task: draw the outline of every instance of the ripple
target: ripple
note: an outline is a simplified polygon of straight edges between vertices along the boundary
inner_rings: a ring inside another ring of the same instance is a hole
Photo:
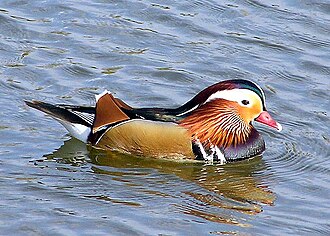
[[[293,74],[288,71],[285,71],[282,69],[278,70],[275,70],[271,71],[271,74],[275,74],[273,75],[284,80],[285,81],[287,81],[302,82],[306,80],[306,77],[304,77],[301,75],[297,74]]]
[[[302,60],[302,64],[301,66],[306,68],[310,70],[308,71],[313,71],[317,73],[318,74],[322,74],[326,76],[329,76],[330,74],[330,67],[326,65],[321,64],[315,61],[308,60],[304,60],[303,62]]]
[[[262,212],[262,207],[256,204],[250,204],[232,200],[225,199],[221,199],[219,196],[210,194],[202,194],[194,192],[185,192],[185,194],[192,197],[196,200],[198,200],[198,202],[194,204],[201,206],[211,206],[218,207],[224,209],[234,210],[243,213],[253,215]]]
[[[328,167],[323,166],[323,160],[318,160],[315,158],[315,154],[310,153],[302,150],[300,146],[294,143],[285,143],[285,153],[281,153],[281,154],[277,156],[273,156],[270,162],[277,170],[277,177],[275,178],[281,179],[285,179],[289,178],[294,179],[300,179],[302,174],[310,173],[329,174],[330,170]],[[322,152],[322,148],[318,151]],[[315,142],[314,146],[318,143]],[[280,168],[284,166],[286,168]]]
[[[89,77],[94,74],[93,71],[90,70],[83,66],[79,63],[72,63],[71,65],[67,65],[63,67],[63,70],[67,73],[73,76],[77,76],[81,77],[81,76],[85,77]]]
[[[330,46],[330,41],[325,39],[320,39],[322,38],[315,36],[317,35],[310,35],[306,33],[305,33],[296,32],[292,33],[291,37],[299,42],[300,42],[307,45],[309,47],[313,46],[318,48],[323,47],[325,48]]]
[[[297,51],[297,49],[295,49],[282,43],[278,43],[270,42],[269,39],[263,39],[256,36],[247,36],[244,34],[232,32],[226,32],[224,33],[228,36],[226,37],[231,37],[237,40],[237,41],[241,41],[244,43],[255,45],[257,44],[261,46],[265,47],[272,50],[281,52],[282,51],[293,53]]]
[[[125,205],[128,206],[135,207],[139,207],[142,205],[139,203],[135,202],[127,201],[120,199],[113,199],[107,196],[102,195],[98,196],[87,195],[84,197],[89,198],[95,199],[97,200],[108,201],[112,203]]]
[[[198,208],[195,208],[189,205],[176,205],[175,207],[182,213],[198,217],[204,219],[208,221],[219,223],[237,225],[235,226],[244,227],[250,227],[250,225],[245,223],[241,223],[239,220],[234,218],[235,217],[229,216],[227,215],[223,216],[220,214],[212,213],[208,211],[202,211]]]

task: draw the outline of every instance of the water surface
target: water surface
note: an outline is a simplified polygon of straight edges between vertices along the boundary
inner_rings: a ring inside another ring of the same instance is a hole
[[[81,1],[50,1],[23,0],[19,1],[2,1],[0,5],[0,95],[1,114],[0,135],[0,232],[4,235],[242,235],[330,235],[329,197],[330,151],[329,93],[330,89],[330,3],[326,1],[291,1],[111,1],[103,0]],[[268,111],[284,126],[281,134],[262,126],[257,126],[267,142],[267,150],[261,158],[221,166],[147,159],[115,153],[96,152],[68,135],[64,128],[50,118],[24,105],[23,100],[35,99],[55,103],[94,105],[94,95],[107,89],[133,106],[151,106],[172,107],[182,104],[202,89],[221,80],[235,78],[254,80],[266,91]]]

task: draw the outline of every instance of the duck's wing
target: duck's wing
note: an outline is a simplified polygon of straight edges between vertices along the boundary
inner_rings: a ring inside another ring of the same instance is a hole
[[[124,103],[120,100],[113,97],[113,95],[106,91],[105,92],[101,94],[96,96],[97,101],[96,103],[95,112],[95,116],[92,129],[92,132],[95,133],[102,129],[111,127],[113,125],[130,119],[130,117],[122,110],[125,109],[131,109],[128,105]]]
[[[107,150],[113,150],[136,155],[159,158],[182,159],[194,159],[194,154],[192,148],[192,144],[187,130],[173,123],[138,119],[131,119],[114,126],[106,130],[102,136],[94,143],[95,147]]]

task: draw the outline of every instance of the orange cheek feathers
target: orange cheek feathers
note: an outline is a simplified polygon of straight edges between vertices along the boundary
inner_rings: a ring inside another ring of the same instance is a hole
[[[247,124],[254,120],[255,118],[259,116],[259,115],[262,111],[262,108],[260,104],[258,103],[254,103],[255,105],[251,107],[243,107],[239,105],[238,105],[237,109],[240,116]]]

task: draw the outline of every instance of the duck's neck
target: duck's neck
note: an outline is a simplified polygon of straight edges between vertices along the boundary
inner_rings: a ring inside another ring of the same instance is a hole
[[[227,161],[234,161],[246,159],[254,157],[263,153],[265,149],[265,143],[262,137],[258,131],[253,127],[252,127],[251,131],[246,141],[246,142],[240,144],[234,147],[235,146],[227,146],[229,147],[223,149],[223,153]]]
[[[207,109],[198,109],[180,121],[179,125],[187,129],[191,136],[193,142],[201,143],[206,151],[215,146],[221,151],[227,161],[230,161],[249,158],[260,154],[264,151],[265,147],[263,139],[256,129],[250,124],[244,122],[233,108],[229,106],[225,106],[221,108],[209,106]]]

